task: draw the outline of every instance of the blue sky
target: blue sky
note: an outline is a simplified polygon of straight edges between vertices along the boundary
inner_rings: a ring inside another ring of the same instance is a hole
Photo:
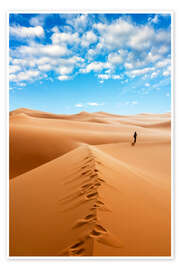
[[[102,111],[119,114],[133,114],[145,112],[150,113],[163,113],[171,110],[171,18],[169,14],[9,14],[9,50],[10,62],[9,67],[10,111],[22,107],[56,113],[63,113],[68,114],[77,113],[84,110],[89,112]]]

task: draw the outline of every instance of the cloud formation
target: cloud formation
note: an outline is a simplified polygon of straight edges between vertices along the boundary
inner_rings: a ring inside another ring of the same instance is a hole
[[[43,37],[44,35],[44,31],[42,27],[38,25],[38,26],[33,27],[15,26],[10,26],[10,33],[12,36],[16,36],[18,38],[26,38]]]
[[[147,78],[154,80],[160,76],[170,77],[171,55],[171,34],[170,27],[165,28],[161,27],[160,22],[164,17],[159,14],[150,15],[147,19],[147,22],[142,24],[134,23],[131,15],[108,20],[108,17],[102,14],[98,16],[93,14],[59,14],[59,24],[54,24],[49,28],[45,22],[49,14],[40,14],[30,18],[29,25],[10,25],[10,45],[11,39],[19,42],[17,46],[10,46],[10,54],[9,79],[13,82],[24,83],[33,81],[46,76],[52,76],[59,81],[66,81],[74,79],[78,74],[82,74],[86,75],[90,73],[94,75],[101,83],[108,80],[119,80],[125,83],[128,78],[133,79],[137,77]]]

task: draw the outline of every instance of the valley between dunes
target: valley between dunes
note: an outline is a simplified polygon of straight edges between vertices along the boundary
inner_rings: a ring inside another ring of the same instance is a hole
[[[72,115],[57,115],[23,108],[10,112],[10,198],[9,252],[10,256],[171,256],[171,113],[161,114],[140,114],[128,116],[110,114],[103,112],[91,113],[83,112]],[[132,147],[133,135],[137,131],[137,143]]]

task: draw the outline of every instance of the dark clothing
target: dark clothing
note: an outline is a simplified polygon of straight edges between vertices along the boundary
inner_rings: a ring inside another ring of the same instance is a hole
[[[136,143],[137,133],[135,131],[133,138],[134,136],[134,145]]]

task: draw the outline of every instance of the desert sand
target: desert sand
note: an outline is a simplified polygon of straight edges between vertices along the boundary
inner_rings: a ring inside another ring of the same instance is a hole
[[[72,115],[57,115],[23,108],[10,112],[10,223],[9,252],[10,256],[171,256],[171,113],[161,114],[140,114],[128,116],[108,114],[103,112],[91,113],[83,112]],[[137,143],[132,147],[133,135],[137,131]]]

